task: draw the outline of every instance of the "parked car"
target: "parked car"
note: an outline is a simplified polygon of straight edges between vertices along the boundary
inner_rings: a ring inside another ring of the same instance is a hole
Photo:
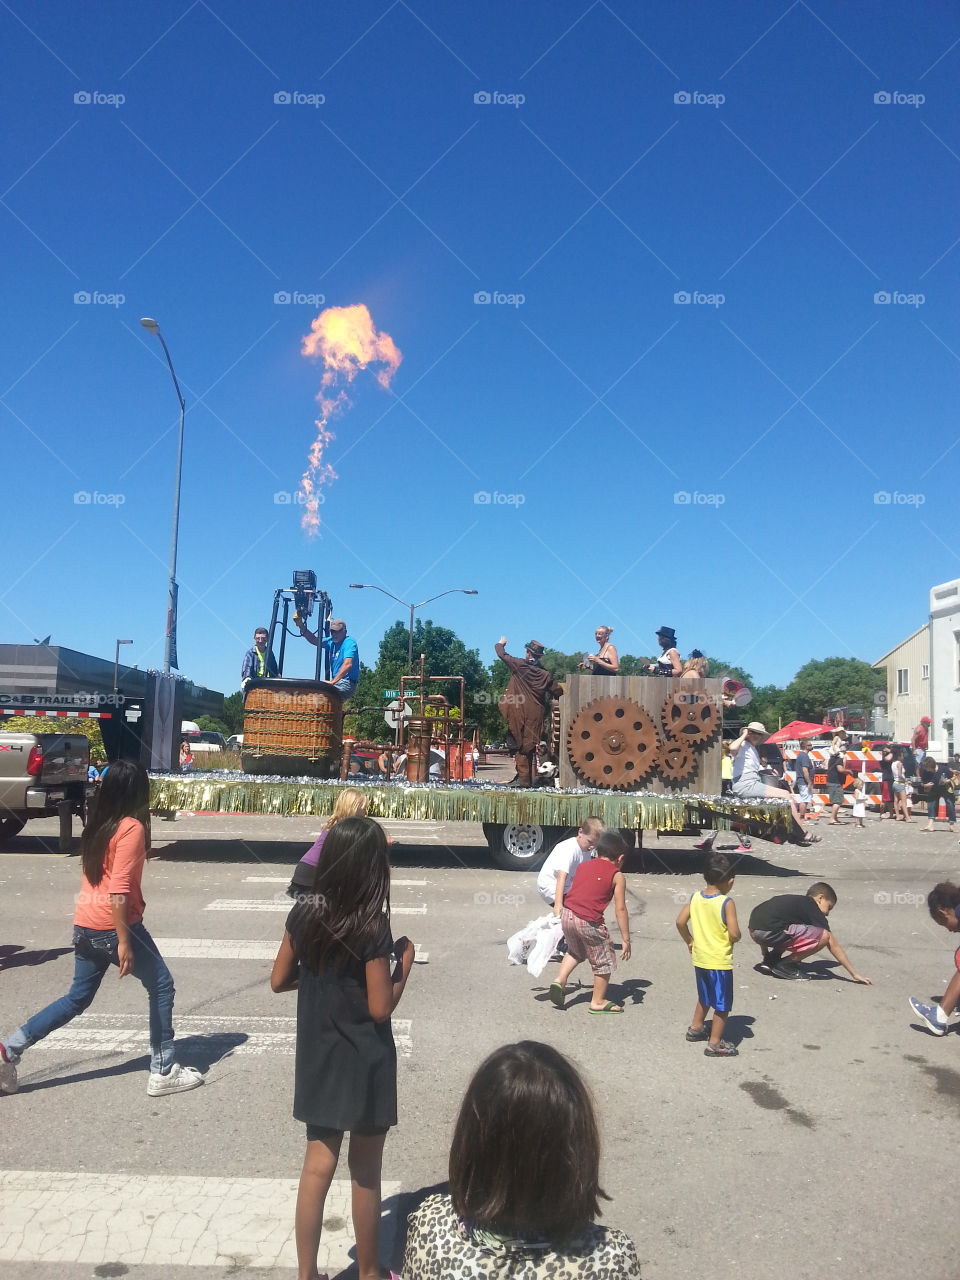
[[[242,733],[232,735],[226,739],[226,750],[231,751],[238,751],[242,749],[244,741],[244,736]]]
[[[188,743],[194,755],[208,753],[222,753],[226,747],[225,737],[219,732],[198,730],[194,732],[181,732],[181,739]]]
[[[72,818],[75,813],[85,821],[87,796],[95,784],[88,784],[89,740],[83,735],[50,733],[0,732],[0,841],[16,836],[30,818],[61,816],[61,852],[69,849]]]

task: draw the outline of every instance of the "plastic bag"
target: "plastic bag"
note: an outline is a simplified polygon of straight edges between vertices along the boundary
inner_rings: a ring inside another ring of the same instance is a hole
[[[546,918],[547,922],[538,929],[536,940],[528,955],[526,963],[528,971],[533,977],[539,977],[556,949],[563,934],[560,918],[552,915]]]
[[[559,923],[552,913],[530,921],[507,940],[508,962],[514,965],[522,965],[526,963],[531,952],[538,940],[540,930],[553,922]]]

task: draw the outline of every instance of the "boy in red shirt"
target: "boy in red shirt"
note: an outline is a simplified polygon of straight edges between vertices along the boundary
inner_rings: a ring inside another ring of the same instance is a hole
[[[588,959],[594,975],[593,992],[589,1010],[591,1014],[622,1014],[623,1006],[606,999],[609,980],[616,963],[615,953],[604,919],[605,908],[613,901],[622,941],[622,958],[629,961],[631,954],[628,916],[625,898],[626,881],[621,869],[627,849],[622,837],[616,832],[605,832],[598,840],[594,855],[577,867],[570,889],[564,897],[561,918],[567,953],[561,964],[557,979],[550,987],[550,1000],[559,1009],[564,1009],[565,987],[576,965]]]

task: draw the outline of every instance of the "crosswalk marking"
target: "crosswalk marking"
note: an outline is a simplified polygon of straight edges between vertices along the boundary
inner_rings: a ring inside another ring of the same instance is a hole
[[[279,944],[279,939],[264,941],[232,939],[186,938],[154,938],[161,955],[166,959],[229,959],[274,960]]]
[[[178,1042],[190,1037],[203,1037],[204,1041],[223,1055],[294,1055],[296,1045],[296,1018],[287,1016],[247,1017],[202,1017],[186,1015],[174,1018]],[[145,1019],[134,1019],[130,1015],[93,1014],[87,1013],[50,1035],[33,1047],[30,1054],[43,1050],[61,1050],[121,1054],[146,1052],[149,1046],[149,1035]],[[412,1057],[411,1020],[393,1018],[392,1026],[398,1057]]]
[[[296,1254],[293,1233],[293,1215],[297,1189],[297,1179],[240,1178],[81,1173],[20,1170],[0,1171],[0,1261],[24,1263],[145,1266],[162,1267],[296,1268]],[[328,1191],[318,1269],[334,1274],[349,1267],[353,1241],[350,1179],[336,1179]],[[387,1180],[381,1185],[384,1200],[399,1193],[401,1183]],[[389,1256],[391,1242],[389,1228],[381,1233],[381,1256]]]
[[[280,940],[263,941],[234,939],[185,938],[153,938],[164,959],[227,959],[274,960]],[[415,963],[428,963],[428,953],[420,950],[415,943]]]
[[[289,884],[292,875],[282,876],[243,876],[243,882],[256,883]],[[428,882],[424,879],[399,879],[391,877],[391,887],[425,887]]]
[[[289,912],[292,904],[286,894],[279,894],[275,898],[264,900],[238,899],[216,899],[208,904],[203,910],[207,911],[244,912],[261,912],[282,911]],[[411,906],[391,906],[391,915],[423,915],[427,913],[427,905]]]

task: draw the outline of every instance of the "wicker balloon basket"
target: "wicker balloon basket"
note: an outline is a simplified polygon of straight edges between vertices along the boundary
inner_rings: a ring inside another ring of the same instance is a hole
[[[328,778],[337,776],[339,772],[343,723],[342,694],[332,684],[302,679],[254,680],[247,688],[244,706],[244,738],[241,759],[244,772],[252,774]]]

